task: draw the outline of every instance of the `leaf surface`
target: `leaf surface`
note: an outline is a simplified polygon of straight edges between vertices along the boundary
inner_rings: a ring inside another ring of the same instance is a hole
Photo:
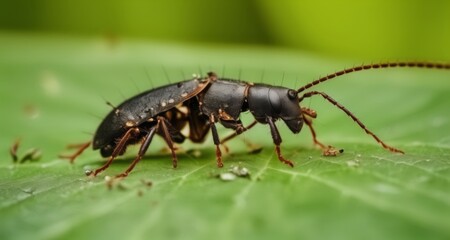
[[[125,157],[118,159],[101,176],[91,179],[84,176],[83,171],[101,166],[103,161],[98,152],[88,150],[72,165],[57,157],[67,144],[89,140],[101,120],[110,110],[105,101],[118,105],[121,101],[149,88],[189,78],[191,74],[214,70],[221,76],[296,88],[326,74],[356,64],[322,59],[313,55],[270,49],[242,47],[169,45],[158,43],[144,43],[130,40],[111,42],[106,39],[83,39],[4,34],[0,38],[0,80],[2,118],[0,128],[0,215],[0,239],[276,239],[450,239],[450,155],[449,72],[437,70],[399,69],[375,70],[347,75],[314,88],[327,93],[349,109],[384,141],[405,151],[405,155],[393,154],[383,149],[344,114],[318,96],[305,100],[301,105],[318,111],[314,125],[321,141],[345,150],[344,154],[334,157],[325,157],[312,145],[309,130],[305,127],[299,135],[292,134],[282,123],[278,123],[283,138],[282,153],[296,164],[294,169],[279,162],[275,156],[268,126],[260,125],[229,143],[231,153],[224,156],[225,168],[217,169],[211,136],[201,145],[187,143],[180,146],[178,169],[172,169],[171,158],[160,139],[150,146],[148,153],[128,178],[109,189],[103,177],[121,173],[132,161],[138,148],[130,146]],[[7,150],[18,137],[22,140],[17,154],[22,157],[29,148],[37,148],[43,152],[39,161],[14,164]],[[239,178],[228,183],[214,177],[237,165],[249,168],[252,179]],[[248,154],[247,142],[263,146],[260,154]],[[252,119],[249,113],[243,113],[243,122],[250,123]],[[219,133],[222,138],[230,132],[220,127]]]

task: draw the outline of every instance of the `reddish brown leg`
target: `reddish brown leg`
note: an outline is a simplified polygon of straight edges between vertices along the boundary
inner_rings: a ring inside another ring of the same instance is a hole
[[[315,131],[312,125],[312,119],[310,118],[316,118],[317,116],[316,112],[314,110],[307,108],[302,108],[302,112],[304,121],[309,128],[310,129],[314,144],[319,146],[321,149],[325,149],[327,148],[324,144],[317,140],[316,132]]]
[[[75,144],[69,145],[66,147],[69,149],[77,149],[77,150],[74,154],[70,155],[59,155],[59,158],[66,159],[68,159],[70,163],[73,163],[76,158],[83,153],[85,149],[86,149],[90,146],[91,142],[90,141],[88,142],[79,144]]]
[[[145,154],[152,140],[152,139],[159,127],[159,122],[155,127],[151,128],[149,132],[146,136],[145,139],[140,148],[137,156],[128,168],[122,173],[116,176],[116,178],[122,178],[128,176],[128,174],[132,171],[135,166],[142,158]]]
[[[177,166],[177,157],[175,151],[174,145],[167,125],[170,124],[164,117],[158,117],[158,124],[161,124],[161,134],[169,148],[170,148],[172,155],[173,168],[176,168]]]
[[[221,168],[223,167],[222,156],[221,151],[219,146],[221,142],[220,141],[215,124],[213,115],[212,117],[211,115],[210,125],[213,138],[214,143],[216,147],[216,153],[217,165],[220,169]]]
[[[271,117],[267,117],[267,121],[270,127],[271,133],[275,147],[276,153],[279,160],[283,163],[288,165],[292,167],[294,167],[294,163],[289,160],[284,158],[281,153],[280,146],[282,140],[278,130]]]
[[[309,108],[303,107],[301,107],[301,108],[303,115],[306,115],[314,119],[317,118],[317,112],[314,110]]]
[[[257,123],[257,121],[254,121],[246,127],[243,127],[241,132],[238,133],[237,131],[234,132],[221,140],[220,144],[222,145],[227,153],[229,152],[229,149],[225,143],[230,140],[248,130],[255,126]],[[250,142],[244,141],[247,146],[251,149],[255,148],[254,147]],[[260,149],[256,149],[257,152]],[[252,152],[256,151],[254,150],[250,151]]]
[[[242,132],[239,133],[235,132],[234,132],[221,140],[220,144],[223,144],[228,141],[239,135],[255,126],[257,123],[257,121],[254,121],[246,127],[244,127]]]
[[[382,140],[371,131],[368,129],[366,127],[362,122],[347,109],[335,100],[329,96],[325,93],[316,91],[312,91],[304,94],[300,99],[311,97],[315,95],[319,95],[343,111],[359,125],[365,132],[373,137],[378,143],[382,145],[382,147],[392,152],[395,152],[404,154],[404,152],[403,151],[385,144]]]
[[[304,116],[304,121],[309,128],[312,135],[313,141],[314,144],[319,146],[322,149],[326,149],[326,146],[324,144],[317,140],[316,133],[312,125],[312,120],[305,117]]]
[[[130,138],[133,133],[139,132],[139,129],[137,128],[131,128],[127,130],[127,131],[120,140],[113,152],[106,163],[101,167],[91,172],[86,173],[90,176],[95,176],[109,167],[109,166],[115,158],[116,157],[121,153],[127,142]]]
[[[307,108],[302,107],[303,118],[310,130],[312,135],[314,144],[319,146],[322,149],[323,153],[321,153],[325,156],[337,156],[339,153],[343,153],[344,149],[337,149],[332,146],[329,145],[327,146],[317,140],[316,134],[314,129],[312,125],[312,119],[317,117],[317,113],[314,110]]]

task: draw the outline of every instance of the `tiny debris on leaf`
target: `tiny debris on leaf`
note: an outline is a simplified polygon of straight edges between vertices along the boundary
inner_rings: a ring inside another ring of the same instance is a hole
[[[323,152],[323,156],[337,156],[337,155],[342,153],[345,151],[342,149],[337,149],[331,146],[328,146]]]
[[[250,173],[248,169],[239,165],[237,166],[231,166],[229,170],[230,173],[232,173],[238,177],[249,178],[250,178]]]
[[[123,182],[121,181],[119,181],[116,185],[118,190],[125,191],[127,190],[131,187],[129,186]]]
[[[35,148],[32,148],[28,149],[22,157],[19,157],[18,152],[19,147],[21,142],[20,143],[20,139],[17,139],[10,148],[10,154],[14,163],[19,163],[21,164],[27,161],[37,161],[41,158],[42,154],[42,153],[39,149]]]
[[[30,148],[32,149],[28,149],[22,158],[21,157],[20,163],[23,163],[27,161],[37,161],[41,158],[42,154],[40,150],[35,148]]]
[[[33,187],[29,187],[21,189],[22,191],[23,192],[31,195],[34,194],[35,190]]]
[[[141,179],[141,183],[148,187],[152,187],[153,183],[151,180],[145,179]]]
[[[13,162],[17,162],[18,160],[17,151],[20,144],[20,140],[18,138],[13,144],[10,149],[10,154],[13,160]]]
[[[115,188],[119,190],[124,191],[130,189],[130,186],[122,182],[120,178],[117,178],[109,176],[105,176],[105,182],[108,189],[109,190],[111,190]]]
[[[140,188],[137,192],[138,197],[142,197],[144,194],[144,193]]]
[[[86,176],[90,176],[93,172],[92,170],[88,169],[86,169],[84,173],[85,173]]]
[[[357,161],[353,160],[349,160],[351,161],[347,161],[346,163],[348,167],[359,167],[359,161],[355,160]]]
[[[236,166],[231,166],[228,170],[228,172],[224,172],[216,175],[214,176],[216,177],[223,181],[233,181],[237,179],[238,177],[251,179],[250,178],[250,173],[248,169],[239,165],[234,165]]]
[[[234,174],[229,172],[224,172],[226,173],[221,173],[217,175],[218,178],[223,181],[232,181],[236,179],[238,177]]]

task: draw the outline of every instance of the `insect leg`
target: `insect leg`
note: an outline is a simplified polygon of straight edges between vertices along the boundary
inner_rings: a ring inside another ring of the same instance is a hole
[[[158,116],[158,124],[161,124],[161,133],[160,133],[166,142],[171,151],[172,156],[173,168],[176,168],[177,166],[177,157],[176,155],[174,146],[173,141],[170,134],[169,127],[170,126],[171,128],[170,122],[166,119],[165,118],[160,116],[159,118]]]
[[[131,128],[127,130],[127,132],[121,138],[119,142],[115,148],[113,152],[106,163],[101,167],[92,172],[89,173],[90,176],[95,176],[109,167],[109,166],[115,158],[116,157],[121,153],[127,142],[130,138],[133,133],[139,132],[139,129],[137,128]]]
[[[313,139],[313,143],[316,145],[317,145],[322,149],[326,149],[326,146],[324,144],[317,140],[316,132],[315,131],[312,125],[312,120],[304,116],[304,121],[309,128]]]
[[[225,143],[237,136],[250,129],[257,124],[257,121],[256,120],[254,121],[246,127],[240,126],[240,131],[235,131],[223,139],[222,139],[220,143],[228,154],[229,151],[229,149],[228,147]],[[244,139],[244,142],[250,150],[251,153],[255,153],[260,151],[262,148],[258,146],[256,146],[250,142]]]
[[[293,162],[292,162],[289,160],[284,158],[281,153],[280,146],[280,145],[282,141],[281,137],[277,128],[273,121],[272,117],[267,116],[267,119],[266,119],[270,127],[272,137],[275,145],[275,149],[277,154],[278,159],[285,164],[286,164],[292,167],[294,166]]]
[[[70,149],[75,148],[77,148],[77,150],[74,154],[70,155],[59,155],[59,158],[66,159],[68,159],[70,163],[73,163],[76,158],[83,153],[85,149],[86,149],[90,146],[91,142],[90,141],[88,142],[79,144],[69,145],[66,147]]]
[[[226,137],[221,140],[220,144],[223,144],[228,141],[239,135],[244,132],[250,129],[256,125],[257,123],[256,119],[255,121],[254,121],[246,127],[244,127],[242,131],[238,133],[237,131],[236,133],[236,131]]]
[[[378,143],[382,145],[382,147],[392,152],[404,153],[403,151],[390,146],[386,144],[377,136],[364,125],[356,116],[343,106],[335,100],[325,93],[316,91],[312,91],[304,94],[300,99],[311,97],[315,95],[319,95],[343,111],[362,128],[365,132],[373,137]]]
[[[314,144],[319,146],[320,148],[325,149],[327,148],[324,144],[317,140],[316,132],[315,131],[312,125],[312,119],[316,118],[317,116],[316,112],[313,110],[308,108],[302,107],[302,113],[304,121],[310,129]]]
[[[213,115],[212,117],[211,115],[210,125],[213,138],[214,143],[216,147],[216,153],[217,165],[220,169],[221,168],[223,167],[222,156],[221,151],[219,146],[221,142],[220,141],[215,124]]]
[[[332,146],[329,145],[327,146],[317,140],[316,133],[312,125],[312,119],[316,118],[317,114],[314,110],[307,108],[302,107],[302,113],[304,121],[307,125],[309,128],[311,132],[314,144],[319,146],[322,150],[324,156],[336,156],[344,151],[343,149],[337,149]]]
[[[135,166],[142,158],[145,154],[155,134],[159,127],[159,122],[155,127],[151,128],[147,135],[146,135],[145,139],[140,148],[137,156],[133,161],[130,166],[126,169],[126,171],[116,176],[116,178],[126,177],[132,171]]]

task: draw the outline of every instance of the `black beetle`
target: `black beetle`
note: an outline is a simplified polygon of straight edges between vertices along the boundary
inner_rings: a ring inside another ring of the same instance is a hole
[[[126,177],[129,173],[145,154],[155,134],[162,136],[172,153],[173,168],[177,167],[177,158],[175,151],[174,143],[181,143],[187,138],[196,143],[204,141],[207,133],[211,131],[216,149],[217,167],[223,167],[220,145],[249,129],[258,123],[268,124],[270,129],[277,156],[280,161],[292,167],[293,163],[281,155],[280,145],[282,140],[275,123],[280,118],[294,134],[301,132],[303,124],[307,125],[311,132],[314,143],[323,149],[326,156],[336,155],[339,151],[318,141],[312,125],[312,119],[317,118],[314,110],[298,105],[303,99],[319,95],[343,111],[359,125],[365,132],[373,137],[384,148],[392,152],[404,153],[402,151],[386,144],[371,131],[347,109],[325,93],[316,91],[302,93],[307,89],[326,81],[348,73],[364,70],[381,68],[406,67],[450,69],[450,64],[411,62],[397,62],[393,63],[370,64],[354,67],[339,71],[316,80],[296,90],[288,88],[221,78],[211,72],[205,77],[201,78],[196,76],[192,79],[164,86],[144,92],[127,100],[111,111],[104,119],[96,131],[93,141],[93,150],[100,149],[102,157],[109,157],[108,161],[101,167],[93,171],[88,171],[87,174],[95,176],[107,168],[115,157],[123,154],[126,150],[127,145],[142,142],[137,156],[128,168],[116,177]],[[216,127],[217,121],[225,127],[235,130],[233,134],[220,141]],[[250,111],[256,120],[246,127],[242,123],[239,116],[244,111]],[[90,142],[78,146],[79,150],[71,156],[62,156],[72,161],[85,149],[89,146]],[[189,125],[189,136],[182,135],[182,129]]]

